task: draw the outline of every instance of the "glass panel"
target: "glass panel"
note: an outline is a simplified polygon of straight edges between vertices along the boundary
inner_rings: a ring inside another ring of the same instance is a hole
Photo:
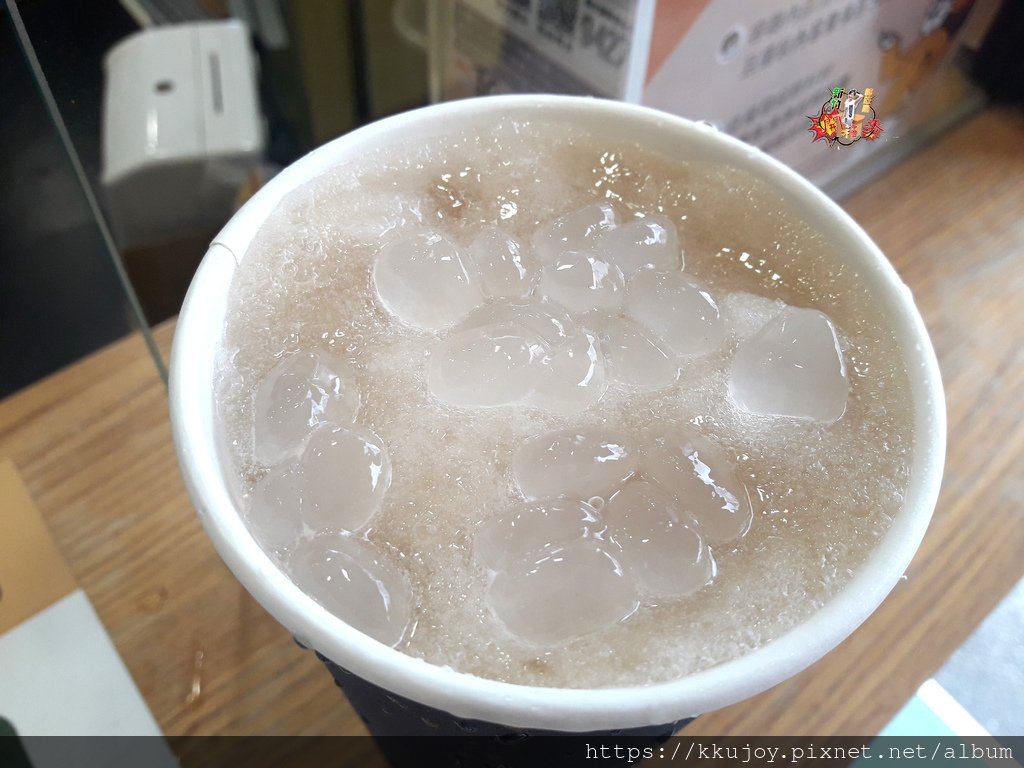
[[[143,332],[159,372],[164,376],[165,368],[114,249],[71,137],[41,70],[17,6],[10,2],[0,28],[0,90],[5,96],[4,118],[0,123],[0,159],[4,183],[0,191],[0,262],[5,279],[0,282],[0,337],[5,363],[0,372],[0,397],[9,394],[139,327]]]
[[[129,305],[131,321],[149,337],[149,327],[176,315],[188,285],[211,239],[245,199],[273,174],[313,148],[366,122],[427,103],[427,72],[424,0],[363,1],[309,0],[105,0],[86,4],[47,0],[8,0],[13,38],[17,37],[67,158],[64,176],[80,185],[94,232],[63,249],[68,262],[81,258],[86,250],[107,254],[124,289],[115,302]],[[153,345],[154,358],[163,373],[164,363]],[[47,197],[38,207],[49,209],[54,203]],[[63,261],[54,269],[71,270]]]

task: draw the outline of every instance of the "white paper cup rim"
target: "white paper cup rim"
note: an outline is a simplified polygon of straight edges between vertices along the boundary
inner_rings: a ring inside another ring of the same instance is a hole
[[[804,179],[771,157],[710,127],[639,106],[580,97],[529,95],[476,98],[424,108],[376,122],[331,142],[300,159],[268,183],[230,221],[213,242],[196,275],[179,317],[172,354],[170,401],[172,429],[183,477],[199,516],[221,557],[250,593],[299,640],[355,674],[393,692],[463,718],[478,719],[518,727],[581,732],[661,724],[715,710],[754,695],[805,669],[842,641],[871,614],[902,576],[922,540],[938,495],[945,448],[945,407],[938,365],[925,328],[908,289],[873,242],[847,214]],[[915,450],[906,502],[881,541],[848,585],[813,616],[756,651],[678,680],[642,686],[592,689],[547,688],[498,682],[436,666],[387,647],[354,630],[300,591],[251,538],[237,509],[229,459],[218,429],[213,397],[213,382],[232,276],[259,227],[288,192],[362,150],[460,127],[484,126],[510,114],[567,120],[619,140],[629,140],[661,151],[725,162],[751,171],[772,185],[856,264],[890,318],[896,339],[906,356],[915,411]]]

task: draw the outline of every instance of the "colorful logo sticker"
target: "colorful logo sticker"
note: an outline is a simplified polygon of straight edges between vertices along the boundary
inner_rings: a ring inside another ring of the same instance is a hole
[[[814,135],[813,142],[825,139],[829,147],[848,146],[862,139],[874,142],[883,132],[881,123],[877,118],[872,103],[874,96],[874,88],[865,88],[863,93],[855,89],[837,88],[831,90],[829,99],[822,106],[820,114],[806,117],[812,122],[809,129]]]

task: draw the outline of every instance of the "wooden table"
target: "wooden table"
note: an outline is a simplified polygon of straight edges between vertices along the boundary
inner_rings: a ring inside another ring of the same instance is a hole
[[[990,109],[847,200],[846,208],[873,236],[913,290],[938,351],[948,397],[950,445],[944,487],[931,528],[907,575],[878,612],[844,644],[808,671],[758,697],[699,719],[688,734],[862,735],[876,733],[1024,573],[1024,323],[1019,316],[1024,306],[1024,120],[1020,114]],[[0,455],[13,459],[78,580],[89,595],[160,725],[167,734],[357,734],[365,731],[323,668],[248,596],[222,564],[201,529],[183,489],[171,443],[165,390],[138,334],[117,343],[0,403]],[[161,349],[169,350],[174,327],[168,323],[155,330]]]

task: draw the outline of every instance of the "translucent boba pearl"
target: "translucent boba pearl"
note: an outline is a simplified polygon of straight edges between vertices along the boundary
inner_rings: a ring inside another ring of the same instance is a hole
[[[331,354],[317,350],[295,352],[277,364],[260,382],[254,400],[254,452],[257,460],[269,465],[298,453],[309,433],[322,423],[346,424],[356,420],[360,403],[360,397],[353,369],[347,363]]]
[[[298,545],[288,561],[289,573],[296,584],[315,600],[351,626],[386,645],[394,647],[401,642],[411,622],[413,601],[411,587],[403,571],[385,554],[369,542],[350,536],[333,534],[317,536]]]
[[[514,454],[512,460],[513,473],[519,487],[525,496],[532,499],[565,497],[582,498],[605,495],[636,471],[637,456],[624,437],[615,431],[592,428],[563,430],[544,434],[526,441]]]

